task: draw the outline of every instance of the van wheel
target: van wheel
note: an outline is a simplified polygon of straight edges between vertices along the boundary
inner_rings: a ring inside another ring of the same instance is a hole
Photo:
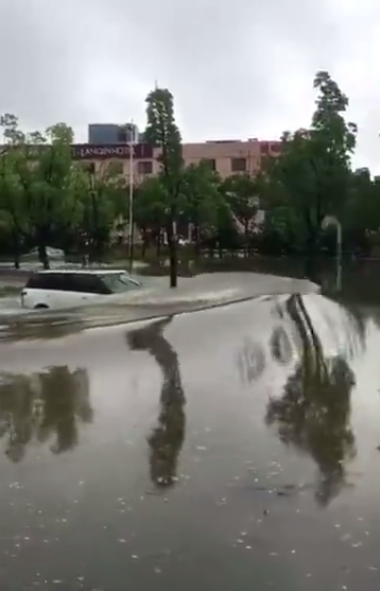
[[[36,309],[49,309],[49,307],[45,304],[38,304],[33,308]]]

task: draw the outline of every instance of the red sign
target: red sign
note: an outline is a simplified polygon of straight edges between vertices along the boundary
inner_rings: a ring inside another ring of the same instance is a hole
[[[73,151],[73,158],[78,160],[111,159],[126,159],[130,157],[130,148],[129,144],[111,145],[74,144],[72,147]],[[133,159],[149,159],[153,158],[153,147],[147,144],[136,144],[132,146],[133,152]]]

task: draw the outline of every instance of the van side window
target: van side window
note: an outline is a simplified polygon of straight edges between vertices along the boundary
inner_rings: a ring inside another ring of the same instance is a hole
[[[26,285],[26,288],[46,290],[61,291],[67,291],[67,287],[65,287],[65,279],[64,275],[56,273],[34,273],[29,279]]]
[[[72,285],[71,290],[76,292],[93,294],[102,295],[107,295],[111,293],[111,291],[101,280],[97,275],[87,274],[78,274],[80,273],[71,275],[72,280]]]

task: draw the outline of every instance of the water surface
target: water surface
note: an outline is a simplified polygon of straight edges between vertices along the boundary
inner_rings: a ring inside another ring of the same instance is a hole
[[[142,322],[86,330],[79,324],[68,332],[46,332],[0,342],[0,467],[2,478],[0,490],[0,588],[8,591],[61,589],[97,591],[192,589],[298,591],[328,589],[378,590],[380,582],[379,563],[380,530],[379,495],[380,396],[379,333],[375,310],[355,310],[313,293],[263,296],[243,303]]]

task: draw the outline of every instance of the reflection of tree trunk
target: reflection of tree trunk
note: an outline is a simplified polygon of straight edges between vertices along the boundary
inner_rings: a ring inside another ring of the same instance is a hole
[[[300,342],[299,352],[300,356],[293,374],[289,376],[281,398],[271,400],[268,406],[266,420],[269,425],[276,423],[280,439],[286,445],[292,444],[311,455],[319,469],[316,497],[320,504],[327,505],[332,498],[338,494],[345,482],[345,461],[355,454],[355,439],[349,424],[350,410],[350,393],[355,381],[355,376],[345,360],[341,357],[325,358],[321,341],[301,296],[295,295],[290,297],[287,303],[287,311],[295,326]]]
[[[290,296],[287,306],[288,312],[297,329],[297,333],[300,337],[302,344],[302,348],[303,362],[305,373],[309,374],[310,372],[317,371],[320,378],[327,372],[321,341],[315,331],[309,315],[303,301],[302,296],[298,295]]]
[[[163,335],[163,331],[172,318],[168,318],[154,323],[145,328],[127,333],[128,343],[132,350],[144,350],[154,357],[162,372],[163,378],[160,399],[160,410],[157,427],[153,431],[148,440],[150,448],[150,460],[151,478],[155,485],[161,488],[171,486],[175,483],[176,479],[178,457],[184,441],[185,433],[185,415],[184,411],[185,399],[181,378],[177,354]]]

